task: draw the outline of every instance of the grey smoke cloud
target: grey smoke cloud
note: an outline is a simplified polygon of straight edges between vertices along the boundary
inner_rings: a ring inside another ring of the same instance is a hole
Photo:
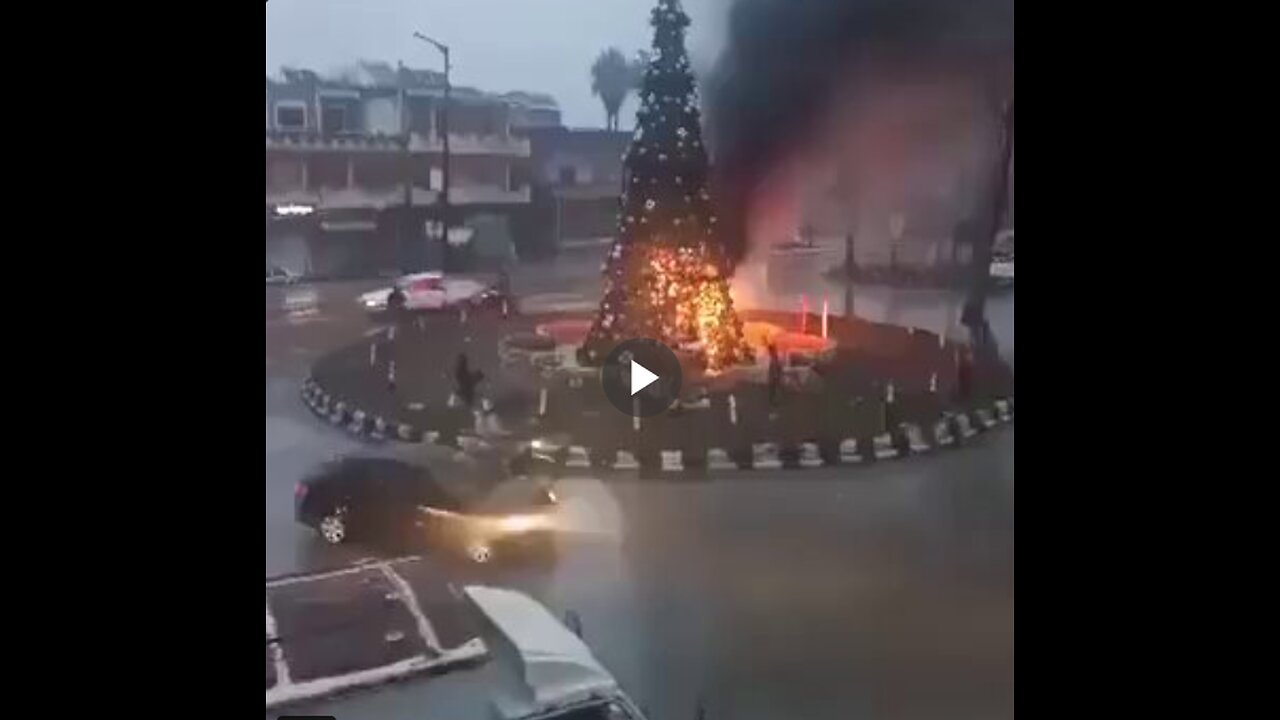
[[[1014,0],[734,0],[730,9],[726,45],[706,85],[708,136],[715,158],[722,224],[731,255],[740,259],[746,250],[745,223],[759,186],[778,165],[795,154],[817,131],[828,128],[831,113],[883,102],[895,87],[909,88],[921,97],[930,81],[956,79],[974,87],[994,106],[1012,94],[1014,35]],[[874,155],[863,153],[862,162],[876,162]],[[929,102],[914,102],[918,107],[929,107]]]

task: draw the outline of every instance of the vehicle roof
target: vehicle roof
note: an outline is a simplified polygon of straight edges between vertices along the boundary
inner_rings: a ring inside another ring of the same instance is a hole
[[[463,465],[456,468],[442,466],[439,472],[420,463],[391,457],[354,455],[340,458],[330,462],[304,481],[313,486],[354,484],[364,482],[371,472],[394,482],[422,482],[437,492],[441,509],[460,512],[493,513],[518,512],[536,507],[541,499],[541,487],[537,482],[524,478],[500,476],[500,466],[476,470]]]
[[[439,271],[427,271],[423,272],[404,275],[396,279],[399,282],[411,282],[426,279],[440,279],[444,278],[444,273]]]
[[[464,593],[498,632],[486,636],[486,642],[494,656],[494,664],[508,673],[506,682],[493,689],[494,704],[503,717],[512,718],[544,713],[555,708],[595,698],[614,697],[618,692],[617,681],[602,666],[582,640],[571,632],[544,606],[523,593],[500,588],[474,585],[464,588]]]

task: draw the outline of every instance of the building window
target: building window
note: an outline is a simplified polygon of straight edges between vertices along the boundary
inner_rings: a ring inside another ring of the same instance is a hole
[[[322,124],[321,128],[324,133],[334,133],[343,132],[349,129],[346,124],[346,115],[345,108],[340,106],[328,106],[323,108],[321,120]]]
[[[277,105],[275,109],[276,111],[276,126],[283,129],[304,129],[306,124],[306,111],[304,105]]]
[[[569,165],[565,166],[562,166],[559,171],[559,181],[561,185],[571,186],[576,184],[577,176],[577,171],[576,167]]]

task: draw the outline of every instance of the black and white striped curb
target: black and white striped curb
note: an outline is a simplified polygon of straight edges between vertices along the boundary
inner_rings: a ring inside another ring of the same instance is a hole
[[[910,423],[901,423],[895,432],[886,432],[874,437],[870,448],[864,449],[856,439],[848,438],[825,448],[814,442],[792,444],[763,441],[732,450],[718,447],[708,448],[705,453],[680,449],[662,449],[649,451],[643,464],[632,450],[619,450],[597,454],[583,445],[570,445],[561,455],[563,467],[666,472],[790,469],[859,464],[925,454],[940,448],[959,446],[976,435],[1013,420],[1014,398],[995,400],[991,406],[964,412],[947,412],[931,427],[924,428]],[[303,384],[302,399],[317,416],[361,439],[380,441],[391,439],[409,442],[436,442],[442,439],[442,433],[421,429],[405,423],[389,423],[382,417],[372,415],[330,395],[310,378]],[[456,439],[458,447],[465,447],[469,438],[461,436]]]
[[[325,392],[313,379],[309,378],[303,384],[301,393],[304,403],[319,417],[359,438],[377,441],[392,439],[408,442],[418,442],[433,435],[406,423],[389,422],[382,417],[373,415]]]
[[[968,412],[948,413],[931,428],[926,429],[912,423],[902,423],[895,433],[883,433],[873,438],[871,448],[864,452],[857,439],[847,438],[825,450],[816,442],[805,442],[789,445],[776,442],[756,442],[735,452],[724,448],[710,448],[704,453],[679,449],[663,449],[648,452],[649,469],[656,472],[715,471],[778,469],[791,469],[860,464],[870,461],[869,455],[880,461],[929,453],[941,448],[958,446],[978,434],[1013,420],[1013,398],[996,400],[990,408],[978,408]],[[623,470],[645,470],[634,451],[619,450],[597,457],[590,448],[571,444],[563,454],[563,467],[568,468],[589,468]]]

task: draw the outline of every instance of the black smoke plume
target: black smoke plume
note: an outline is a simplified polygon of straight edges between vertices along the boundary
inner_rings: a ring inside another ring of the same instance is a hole
[[[731,258],[740,261],[746,252],[746,219],[753,191],[777,163],[795,151],[823,118],[835,96],[857,90],[849,87],[867,67],[878,73],[968,69],[982,77],[990,89],[996,119],[1000,103],[1012,97],[1014,0],[734,0],[730,9],[727,46],[707,83],[708,134],[714,155],[722,234]]]

